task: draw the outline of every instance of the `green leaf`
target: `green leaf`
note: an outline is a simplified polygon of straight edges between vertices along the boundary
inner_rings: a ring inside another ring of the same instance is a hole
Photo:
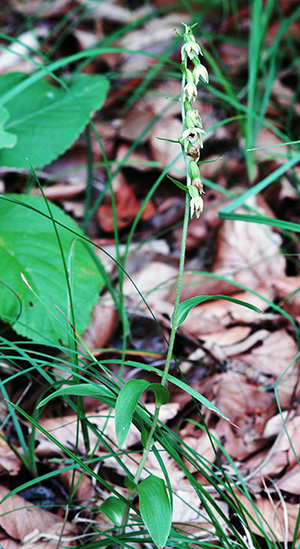
[[[232,302],[237,304],[248,308],[259,313],[263,313],[260,309],[253,305],[244,301],[229,296],[223,295],[205,295],[203,296],[199,296],[193,297],[180,303],[179,305],[177,317],[176,327],[180,326],[184,321],[188,315],[188,314],[193,307],[207,301],[212,300],[220,299]],[[172,321],[173,323],[173,316]]]
[[[120,392],[116,401],[115,416],[115,427],[118,446],[122,447],[127,437],[131,425],[132,417],[140,397],[145,389],[149,386],[149,382],[145,380],[138,380],[132,379],[125,383]]]
[[[0,105],[0,149],[7,148],[12,148],[16,145],[17,141],[17,136],[13,134],[9,133],[4,130],[4,125],[6,121],[7,121],[9,117],[9,113],[5,107]]]
[[[122,501],[118,498],[114,496],[109,496],[100,506],[99,508],[107,517],[110,520],[118,527],[122,525],[123,516],[126,506],[125,502]]]
[[[127,476],[125,476],[124,481],[124,483],[126,487],[130,492],[135,493],[137,490],[137,486],[133,480],[132,480]]]
[[[152,389],[155,395],[156,405],[159,406],[168,402],[169,397],[169,393],[167,389],[159,384],[155,383],[151,383],[145,380],[130,379],[129,381],[125,383],[120,392],[116,401],[115,418],[115,425],[116,435],[119,447],[122,447],[127,437],[135,410],[142,393],[147,389]]]
[[[66,279],[60,252],[52,221],[43,215],[48,213],[44,199],[36,196],[11,195],[0,196],[0,264],[6,267],[1,270],[0,299],[0,317],[6,322],[11,323],[18,334],[44,344],[51,342],[67,345],[71,328],[68,321],[70,314]],[[51,208],[54,218],[65,226],[56,225],[59,235],[64,255],[70,270],[70,280],[77,332],[82,333],[90,321],[91,311],[97,300],[104,281],[91,256],[93,248],[87,244],[91,254],[79,238],[83,234],[74,221],[58,207],[51,203]],[[67,228],[79,235],[77,236],[70,232]]]
[[[12,149],[4,149],[0,151],[0,166],[28,169],[30,164],[33,168],[40,168],[51,162],[67,150],[78,137],[88,122],[93,111],[100,108],[104,101],[108,87],[108,80],[103,75],[82,75],[78,76],[75,82],[69,91],[50,84],[45,80],[40,80],[22,91],[21,95],[7,102],[6,107],[11,117],[4,123],[4,131],[12,131],[18,137]],[[11,73],[0,76],[0,97],[28,77],[22,73]]]
[[[188,192],[188,190],[187,186],[183,184],[179,181],[168,175],[167,174],[167,178],[171,180],[177,187],[186,192]]]
[[[162,479],[152,475],[150,475],[138,485],[139,503],[140,511],[142,519],[153,541],[158,548],[163,548],[165,545],[169,536],[172,522],[172,509],[168,495],[166,490],[165,483]]]
[[[157,406],[160,406],[165,404],[169,402],[170,394],[166,387],[163,386],[159,383],[151,383],[147,388],[152,390],[155,396],[155,402]]]
[[[90,396],[100,401],[110,405],[110,406],[114,406],[116,398],[114,394],[111,390],[106,387],[102,385],[96,386],[96,385],[84,383],[66,387],[59,389],[45,398],[38,404],[37,409],[43,406],[53,399],[60,396],[68,396],[72,395],[81,396]]]

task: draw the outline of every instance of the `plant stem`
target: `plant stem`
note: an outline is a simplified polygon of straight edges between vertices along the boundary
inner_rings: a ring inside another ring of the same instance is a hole
[[[186,192],[186,199],[181,244],[180,258],[175,301],[174,305],[173,318],[168,349],[163,375],[160,383],[165,386],[173,353],[175,339],[177,328],[177,317],[183,278],[184,270],[185,254],[187,233],[189,217],[189,196]],[[158,422],[160,407],[159,405],[155,407],[155,412],[153,418],[151,427],[143,453],[134,478],[134,483],[137,485],[139,481],[147,459],[153,442],[153,438]],[[123,534],[127,523],[129,514],[130,506],[126,506],[123,517],[121,531]],[[128,502],[131,504],[134,498],[136,491],[129,492]]]

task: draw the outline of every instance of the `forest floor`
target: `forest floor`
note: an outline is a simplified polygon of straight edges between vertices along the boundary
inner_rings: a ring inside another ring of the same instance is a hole
[[[267,22],[255,83],[251,74],[251,9],[242,2],[167,2],[156,0],[144,2],[57,0],[45,2],[12,0],[0,15],[0,31],[27,44],[28,58],[55,60],[105,43],[116,51],[101,54],[82,67],[78,61],[63,70],[107,75],[111,86],[102,109],[92,116],[103,145],[103,151],[90,126],[66,153],[37,173],[47,198],[64,209],[102,250],[97,252],[113,282],[117,282],[116,231],[119,255],[127,253],[123,291],[130,328],[122,373],[124,381],[132,377],[157,381],[154,369],[163,369],[175,295],[186,194],[169,179],[166,174],[185,183],[185,167],[177,140],[182,132],[179,96],[181,92],[180,55],[181,42],[174,30],[182,31],[181,22],[200,21],[194,31],[203,48],[203,61],[210,75],[210,84],[201,86],[196,103],[205,131],[200,169],[205,191],[203,214],[189,222],[184,281],[180,301],[203,295],[226,295],[257,306],[262,314],[219,298],[195,306],[178,330],[170,372],[205,397],[230,419],[230,423],[202,405],[201,410],[190,394],[170,383],[170,401],[162,409],[161,420],[208,463],[216,463],[216,451],[202,424],[223,447],[218,456],[229,475],[241,475],[264,518],[275,529],[278,541],[287,544],[293,541],[299,509],[300,481],[300,385],[298,364],[300,307],[299,236],[282,222],[299,223],[299,162],[287,170],[283,168],[296,151],[300,128],[299,71],[296,56],[300,38],[299,18],[292,19],[298,3],[285,0],[278,2]],[[0,499],[11,490],[15,492],[0,505],[0,542],[5,549],[57,546],[58,528],[65,519],[62,545],[74,546],[87,544],[90,522],[107,523],[95,510],[106,494],[93,478],[71,468],[31,487],[15,490],[32,479],[15,449],[21,451],[12,421],[6,421],[8,410],[4,399],[1,405],[2,437],[0,441]],[[119,376],[123,342],[123,325],[109,293],[103,291],[83,339],[98,360],[109,359],[111,371]],[[69,450],[84,456],[86,449],[82,435],[76,443],[76,413],[65,402],[54,400],[39,417],[39,425]],[[209,532],[208,520],[198,515],[199,500],[182,471],[167,457],[169,478],[177,496],[172,520]],[[69,457],[39,430],[35,435],[35,456],[39,477],[66,466]],[[41,391],[38,380],[25,375],[9,383],[9,398],[31,416]],[[9,169],[1,167],[0,192],[40,194],[33,176],[26,170]],[[122,468],[108,458],[101,461],[106,451],[92,432],[91,443],[104,479],[125,492]],[[116,442],[113,419],[106,417],[98,401],[85,397],[85,412],[110,441]],[[0,73],[33,71],[31,61],[0,49]],[[122,458],[129,470],[133,470],[132,454],[139,456],[139,432],[132,428]],[[273,180],[230,209],[234,201],[276,172]],[[107,184],[107,160],[112,176],[116,218]],[[291,20],[275,52],[272,48],[284,21]],[[209,483],[191,463],[188,470],[207,488]],[[64,514],[76,474],[72,512]],[[147,470],[158,475],[156,460],[149,455]],[[150,393],[142,396],[145,406],[154,409]],[[29,436],[29,423],[23,419],[24,437]],[[145,368],[133,367],[125,361],[141,362]],[[6,364],[0,367],[4,381],[8,377]],[[245,106],[257,109],[255,121]],[[13,329],[4,336],[16,342]],[[248,498],[240,494],[240,500],[247,509]],[[87,180],[90,184],[90,195],[87,200]],[[251,98],[251,84],[257,95]]]

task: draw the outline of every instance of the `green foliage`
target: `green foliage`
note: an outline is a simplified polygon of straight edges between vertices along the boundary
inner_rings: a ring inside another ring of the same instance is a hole
[[[109,405],[110,406],[114,406],[115,402],[115,396],[113,392],[108,388],[102,385],[98,385],[83,383],[85,384],[78,384],[73,386],[69,386],[61,388],[42,400],[37,407],[38,408],[45,405],[51,400],[57,397],[62,396],[74,395],[79,396],[89,396]]]
[[[145,525],[150,534],[153,541],[158,548],[163,548],[165,545],[169,536],[172,522],[172,509],[165,485],[164,481],[154,475],[150,475],[138,485],[139,503],[141,515]]]
[[[60,155],[66,151],[78,137],[88,122],[92,112],[101,107],[104,101],[108,87],[108,81],[104,76],[98,75],[92,76],[83,74],[78,76],[74,84],[67,91],[61,87],[53,86],[45,80],[40,80],[27,87],[15,97],[7,102],[0,112],[0,125],[1,129],[0,138],[0,162],[1,166],[27,169],[31,166],[35,168],[40,168],[56,159]],[[22,73],[12,73],[0,76],[0,98],[11,89],[25,82],[28,77]]]
[[[115,419],[115,426],[117,439],[119,447],[123,445],[127,437],[135,410],[138,404],[139,399],[144,391],[147,389],[151,389],[154,393],[157,407],[168,402],[169,398],[169,391],[161,385],[157,383],[151,383],[145,380],[130,379],[122,388],[119,394],[116,402]]]
[[[253,305],[242,300],[228,296],[224,295],[204,295],[202,296],[196,296],[186,300],[180,303],[178,308],[178,312],[176,320],[176,327],[180,326],[184,321],[187,317],[192,308],[204,302],[212,300],[220,299],[238,304],[239,305],[246,307],[258,313],[263,313],[260,309]]]
[[[117,526],[121,526],[124,513],[126,506],[126,504],[118,498],[114,496],[110,496],[100,505],[99,509]]]
[[[3,195],[0,204],[0,263],[5,266],[1,273],[0,298],[0,315],[3,320],[12,324],[15,331],[21,335],[42,343],[50,342],[67,344],[70,330],[70,304],[61,251],[68,267],[72,298],[76,321],[76,328],[79,334],[87,327],[93,307],[97,301],[103,282],[102,278],[92,258],[92,247],[81,241],[82,233],[74,221],[55,205],[50,205],[55,220],[61,246],[61,250],[44,199],[39,197],[12,195]]]
[[[17,142],[17,136],[6,131],[5,132],[4,125],[5,123],[8,119],[10,115],[6,108],[0,105],[0,149],[9,148],[11,148],[15,146]]]

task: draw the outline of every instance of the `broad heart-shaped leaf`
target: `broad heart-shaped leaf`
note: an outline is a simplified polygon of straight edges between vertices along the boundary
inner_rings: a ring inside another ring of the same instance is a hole
[[[141,516],[144,523],[153,541],[158,548],[163,548],[165,545],[169,536],[172,523],[172,509],[163,479],[150,475],[138,485],[139,504]]]
[[[10,116],[4,125],[4,131],[13,132],[17,137],[17,142],[12,149],[1,149],[0,154],[0,166],[29,169],[30,165],[34,168],[40,168],[51,162],[68,149],[81,133],[88,122],[92,112],[100,108],[104,101],[108,87],[108,80],[103,75],[79,75],[69,91],[61,87],[53,86],[45,80],[41,80],[31,85],[19,95],[5,104]],[[24,80],[27,76],[22,73],[12,73],[0,76],[0,98],[6,92]]]
[[[61,256],[52,221],[41,214],[49,215],[44,199],[40,197],[9,194],[0,197],[0,264],[2,266],[0,274],[0,317],[5,321],[11,323],[15,331],[19,334],[40,343],[56,343],[68,344],[68,333],[72,332],[67,318],[71,321],[66,279]],[[81,334],[89,322],[92,308],[98,300],[99,293],[103,284],[103,280],[89,252],[80,238],[65,228],[66,227],[80,235],[83,234],[74,221],[58,207],[51,204],[53,218],[65,226],[56,224],[65,258],[69,269],[75,315],[76,330]]]
[[[85,384],[81,384],[73,385],[59,389],[42,400],[36,408],[39,408],[46,404],[51,400],[57,397],[62,396],[68,396],[72,395],[81,396],[90,396],[110,406],[114,406],[116,398],[113,392],[105,386],[101,385],[98,386],[93,384],[83,383]]]
[[[101,511],[117,526],[121,526],[124,513],[126,506],[125,502],[114,496],[110,496],[100,505],[99,510]]]
[[[4,128],[4,123],[8,120],[9,116],[9,112],[7,110],[4,106],[0,105],[0,149],[7,148],[11,148],[15,146],[17,142],[17,136],[14,134],[5,131]]]
[[[244,301],[231,297],[224,295],[205,295],[203,296],[199,296],[193,297],[180,303],[178,310],[176,327],[180,326],[184,321],[192,308],[206,301],[213,300],[221,299],[235,303],[253,310],[254,312],[263,313],[260,309],[253,305]],[[173,317],[172,320],[173,323]]]
[[[132,420],[133,415],[138,403],[140,397],[145,389],[152,389],[155,395],[156,404],[159,405],[167,403],[169,399],[169,393],[167,389],[158,383],[151,383],[145,380],[130,379],[129,381],[124,384],[117,398],[115,412],[115,425],[116,435],[119,447],[122,447],[127,437]]]

